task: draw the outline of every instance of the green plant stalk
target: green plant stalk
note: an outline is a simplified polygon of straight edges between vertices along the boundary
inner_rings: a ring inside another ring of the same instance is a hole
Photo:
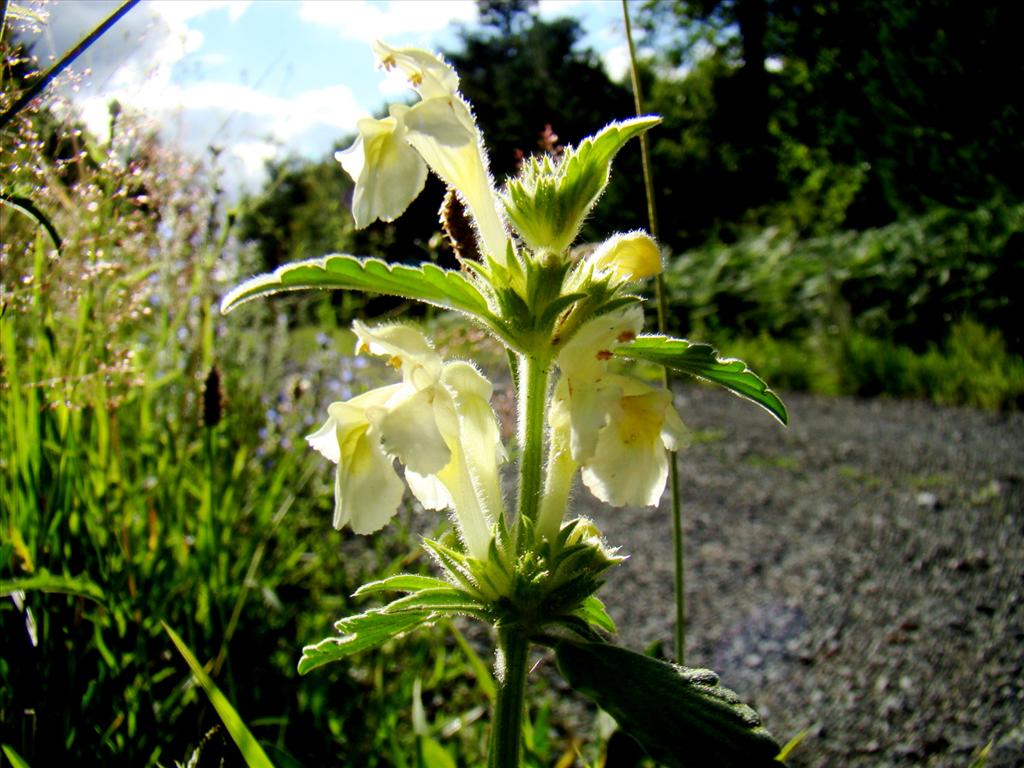
[[[140,0],[126,0],[118,8],[73,47],[69,50],[42,75],[4,112],[0,116],[0,130],[4,127],[25,107],[35,98],[65,69],[80,55],[101,37],[104,33],[137,4]]]
[[[489,747],[488,768],[519,768],[522,737],[522,727],[527,671],[527,662],[529,645],[526,637],[518,627],[500,627],[498,631],[498,650],[501,666],[498,689]]]
[[[545,455],[545,422],[550,366],[550,360],[541,356],[524,354],[519,356],[518,371],[518,383],[519,443],[520,447],[518,512],[519,518],[536,522],[542,489],[542,477]]]
[[[674,565],[674,582],[676,617],[674,642],[675,659],[678,664],[684,664],[685,648],[685,609],[683,531],[677,455],[673,450],[669,455],[670,482],[672,502]],[[639,136],[642,158],[642,165],[647,205],[650,235],[657,241],[658,230],[652,172],[647,137],[645,132]],[[631,80],[636,114],[641,117],[644,113],[635,46],[632,35],[627,0],[622,0],[623,15],[630,58]],[[660,272],[656,277],[656,292],[658,327],[660,334],[667,334],[667,298],[663,276]],[[662,367],[663,384],[668,391],[672,392],[672,376],[668,368]]]
[[[545,453],[545,433],[550,367],[550,361],[546,356],[534,354],[520,354],[515,367],[518,401],[518,435],[521,452],[519,466],[518,520],[536,521],[543,484],[543,472]],[[518,626],[498,626],[498,681],[488,759],[488,768],[518,768],[522,736],[522,723],[527,671],[526,666],[529,644],[526,636]]]

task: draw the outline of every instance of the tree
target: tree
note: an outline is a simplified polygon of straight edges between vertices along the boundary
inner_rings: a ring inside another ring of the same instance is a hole
[[[460,73],[462,91],[472,104],[490,151],[492,172],[499,181],[516,171],[521,157],[565,144],[575,144],[610,122],[631,116],[634,112],[630,89],[611,80],[595,52],[579,46],[583,31],[574,19],[542,20],[533,13],[534,2],[505,3],[481,1],[481,29],[464,27],[460,32],[461,48],[444,54]],[[644,214],[638,151],[624,152],[616,162],[616,178],[594,216],[591,234],[606,233],[611,229],[632,227]]]
[[[1024,139],[1017,93],[993,84],[1020,82],[1024,76],[1024,59],[1014,37],[1024,17],[1019,3],[976,4],[966,0],[933,0],[910,4],[894,0],[849,3],[838,0],[698,0],[647,4],[642,17],[649,44],[667,51],[659,58],[663,66],[690,69],[676,91],[664,82],[658,107],[682,120],[661,134],[685,146],[697,134],[704,157],[683,153],[683,167],[697,170],[698,184],[710,180],[712,200],[685,234],[692,237],[725,221],[740,221],[752,209],[782,202],[808,175],[827,165],[867,171],[850,205],[846,225],[861,227],[882,225],[902,215],[923,212],[936,203],[973,209],[997,196],[1020,197],[1024,180],[1014,169],[1024,166]],[[735,192],[731,199],[720,193],[722,177]],[[692,103],[678,104],[695,94],[704,99],[696,109]],[[801,153],[814,161],[792,162]]]
[[[242,214],[239,220],[239,234],[242,239],[254,243],[259,253],[261,271],[271,271],[281,264],[334,252],[343,252],[351,249],[353,242],[352,218],[344,201],[344,195],[351,195],[352,185],[335,161],[329,158],[314,163],[293,159],[269,161],[266,166],[268,185],[258,195],[246,198],[241,206]]]

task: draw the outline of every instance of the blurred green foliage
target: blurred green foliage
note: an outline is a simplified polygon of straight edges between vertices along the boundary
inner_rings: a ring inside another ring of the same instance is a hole
[[[302,645],[323,637],[337,617],[355,610],[348,595],[371,575],[418,568],[411,532],[425,525],[408,508],[388,535],[365,539],[331,530],[331,471],[300,439],[318,425],[330,400],[345,399],[379,374],[350,359],[352,340],[347,333],[288,332],[290,310],[264,304],[247,310],[245,322],[223,323],[217,311],[218,293],[258,264],[259,255],[236,245],[233,223],[217,194],[216,175],[162,146],[145,124],[113,109],[113,140],[105,145],[46,110],[21,113],[0,147],[1,192],[27,198],[63,240],[59,253],[38,221],[9,206],[0,207],[2,290],[0,316],[0,742],[32,765],[81,764],[138,765],[184,763],[199,749],[203,764],[239,759],[217,716],[162,629],[162,621],[179,633],[277,765],[414,765],[416,740],[408,714],[413,684],[420,676],[432,717],[447,725],[440,740],[471,760],[482,754],[483,725],[474,725],[473,668],[448,629],[442,628],[321,674],[299,679],[295,667]]]
[[[815,165],[863,170],[864,180],[839,224],[854,229],[879,226],[939,205],[971,210],[997,197],[1021,199],[1024,181],[1017,170],[1024,165],[1019,99],[1012,89],[992,85],[1022,80],[1024,64],[1016,39],[1024,14],[1018,3],[977,4],[964,0],[932,0],[909,4],[895,0],[860,2],[789,0],[680,0],[646,3],[641,16],[655,74],[661,75],[648,106],[667,117],[654,152],[675,152],[674,173],[660,175],[661,197],[678,220],[663,234],[675,248],[694,246],[710,234],[750,220],[750,212],[789,201],[808,169],[791,163],[795,146],[810,150]]]
[[[683,253],[670,265],[667,274],[675,320],[685,333],[758,335],[765,332],[780,339],[819,330],[842,332],[847,328],[920,349],[936,340],[945,340],[950,324],[967,315],[992,328],[1004,329],[1012,350],[1021,350],[1021,327],[1014,320],[1015,288],[1024,276],[1024,205],[994,204],[972,211],[936,207],[925,215],[862,231],[841,230],[815,237],[803,237],[778,225],[754,231],[731,245],[715,244]]]
[[[721,342],[731,353],[748,362],[778,389],[808,391],[829,395],[850,395],[869,397],[884,395],[925,399],[944,405],[965,405],[989,409],[1024,409],[1024,359],[1008,352],[1002,335],[966,318],[952,324],[945,344],[931,345],[921,351],[853,331],[840,337],[814,336],[780,339],[765,334],[755,337],[728,337]]]

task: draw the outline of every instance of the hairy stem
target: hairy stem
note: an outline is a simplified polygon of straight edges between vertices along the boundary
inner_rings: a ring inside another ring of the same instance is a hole
[[[519,768],[522,736],[522,722],[527,672],[528,640],[516,627],[500,627],[498,633],[498,649],[500,664],[499,685],[495,707],[489,749],[488,768]]]
[[[520,356],[518,370],[518,384],[519,444],[520,448],[518,512],[520,519],[536,522],[542,488],[542,477],[545,458],[545,417],[547,406],[550,362],[545,358],[525,354]]]

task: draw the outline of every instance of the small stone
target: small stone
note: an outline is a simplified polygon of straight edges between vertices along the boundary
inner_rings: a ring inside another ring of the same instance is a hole
[[[878,677],[875,683],[874,688],[875,693],[879,695],[885,692],[889,686],[889,678],[883,674]]]

